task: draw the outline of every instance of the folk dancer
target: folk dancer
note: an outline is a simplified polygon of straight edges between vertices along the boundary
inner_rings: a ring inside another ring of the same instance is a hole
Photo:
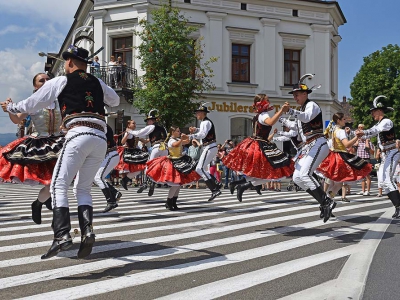
[[[95,176],[94,181],[101,189],[105,197],[107,202],[107,206],[103,211],[103,213],[107,212],[117,207],[118,207],[117,201],[122,197],[122,194],[111,185],[105,178],[117,165],[119,162],[119,155],[117,151],[117,147],[116,143],[114,139],[114,133],[111,127],[107,123],[107,131],[106,135],[107,141],[107,150],[106,155],[97,172]]]
[[[387,97],[383,95],[379,95],[373,100],[373,104],[370,110],[373,120],[379,122],[368,130],[361,130],[355,133],[360,136],[365,136],[365,138],[370,138],[374,136],[378,136],[378,146],[385,153],[385,157],[383,169],[383,177],[382,179],[384,192],[389,198],[395,208],[395,212],[392,217],[395,218],[400,218],[400,195],[395,182],[394,174],[400,159],[400,152],[396,145],[396,136],[394,128],[393,121],[386,117],[385,113],[395,110],[391,107],[387,107],[384,101]]]
[[[252,119],[253,136],[245,139],[234,148],[223,160],[224,165],[230,169],[246,175],[240,180],[229,183],[230,191],[232,195],[236,186],[237,192],[237,199],[242,203],[242,196],[244,191],[254,186],[261,186],[265,181],[283,178],[292,175],[294,168],[294,163],[287,154],[279,150],[276,145],[268,140],[272,127],[278,120],[281,115],[289,108],[289,104],[285,103],[278,112],[271,117],[268,112],[275,109],[270,103],[267,95],[263,94],[257,94],[254,99],[253,107],[256,114]]]
[[[158,110],[152,109],[148,114],[145,120],[147,126],[143,129],[142,134],[146,133],[147,134],[152,147],[150,155],[149,160],[159,157],[168,155],[168,150],[164,142],[166,138],[167,134],[166,129],[158,123],[159,115]],[[145,181],[142,185],[138,190],[137,193],[141,193],[149,186],[148,196],[152,196],[154,192],[155,182],[147,179],[147,184]]]
[[[181,133],[180,128],[176,126],[171,126],[166,141],[168,144],[169,155],[160,157],[147,161],[146,175],[153,181],[162,184],[168,184],[170,187],[165,207],[169,210],[178,210],[177,201],[181,186],[198,181],[200,177],[195,170],[196,166],[196,162],[189,156],[183,153],[183,145],[191,143],[187,135]]]
[[[360,137],[356,136],[352,139],[348,140],[344,127],[346,122],[346,120],[343,113],[339,112],[333,115],[332,120],[326,130],[327,132],[330,126],[331,126],[332,122],[336,124],[333,131],[332,138],[332,147],[329,154],[321,163],[317,169],[323,176],[330,179],[331,183],[328,192],[332,199],[342,187],[344,182],[353,182],[361,180],[371,173],[372,165],[365,160],[353,154],[348,153],[347,149],[353,146]],[[349,202],[346,198],[342,198],[342,201]]]
[[[132,179],[145,169],[149,156],[148,152],[138,148],[138,144],[140,137],[147,137],[147,131],[143,129],[136,132],[136,122],[133,120],[128,120],[125,132],[121,142],[123,146],[119,146],[117,151],[118,151],[120,157],[119,162],[115,169],[119,171],[122,175],[121,184],[126,191],[128,189],[127,184],[130,178]],[[144,130],[145,134],[141,134]]]
[[[86,72],[89,61],[89,53],[86,49],[78,47],[73,44],[61,55],[65,60],[64,68],[67,75],[57,77],[49,81],[37,92],[25,100],[15,103],[7,103],[7,110],[13,114],[24,113],[31,113],[54,104],[58,101],[63,119],[62,126],[68,131],[65,137],[65,142],[55,166],[50,188],[52,199],[54,240],[48,251],[40,258],[45,259],[55,256],[59,252],[72,246],[70,215],[68,200],[68,188],[76,175],[73,191],[78,202],[78,215],[81,232],[81,242],[77,258],[84,258],[90,254],[95,240],[95,235],[93,231],[93,216],[92,197],[90,193],[94,177],[104,159],[107,150],[105,113],[104,105],[115,106],[119,105],[119,97],[112,88],[108,87],[103,81]]]
[[[288,114],[297,118],[296,122],[281,118],[280,121],[290,129],[298,128],[299,132],[304,144],[295,158],[295,170],[293,174],[293,181],[304,190],[308,193],[320,203],[320,216],[325,222],[330,218],[332,211],[336,204],[333,200],[328,197],[321,187],[318,181],[313,177],[313,173],[319,165],[326,157],[329,153],[329,149],[326,138],[323,133],[323,128],[322,111],[317,103],[308,99],[308,96],[312,91],[314,87],[310,89],[303,82],[304,79],[313,77],[313,74],[305,74],[300,79],[298,83],[294,85],[293,90],[288,93],[293,95],[294,99],[299,106],[300,104],[300,110],[289,108]]]
[[[2,148],[0,154],[0,177],[5,182],[11,182],[31,184],[41,184],[45,186],[39,192],[37,200],[33,201],[31,205],[32,219],[36,224],[41,224],[41,212],[43,204],[50,210],[52,209],[50,190],[50,184],[52,175],[59,153],[63,146],[64,141],[64,136],[60,131],[61,119],[61,115],[58,103],[52,103],[51,105],[34,113],[29,114],[23,113],[13,114],[9,113],[10,118],[13,123],[17,124],[29,116],[33,125],[35,132],[28,136],[16,140]],[[33,77],[34,93],[45,84],[50,79],[48,75],[43,73],[39,73]]]
[[[207,102],[199,106],[199,108],[194,111],[196,115],[197,120],[201,121],[199,128],[193,127],[189,127],[190,134],[188,135],[190,140],[195,139],[199,140],[200,139],[202,140],[203,150],[199,159],[196,167],[196,171],[204,180],[206,185],[211,192],[211,196],[207,201],[212,201],[221,194],[221,190],[222,184],[216,180],[216,178],[207,171],[208,166],[217,153],[216,136],[215,128],[213,122],[206,115],[210,112],[206,106]]]

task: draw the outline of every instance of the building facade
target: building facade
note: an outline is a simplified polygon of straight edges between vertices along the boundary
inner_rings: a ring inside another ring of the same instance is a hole
[[[277,110],[286,101],[296,106],[289,92],[302,74],[311,72],[316,76],[311,80],[306,82],[307,86],[322,85],[310,95],[310,99],[315,100],[322,108],[324,120],[330,120],[331,116],[341,108],[338,100],[338,46],[341,40],[338,28],[347,22],[338,3],[334,1],[304,0],[251,0],[244,2],[232,0],[176,0],[172,5],[181,9],[190,22],[198,26],[198,31],[194,33],[194,40],[202,35],[205,48],[205,58],[218,57],[218,61],[212,64],[214,75],[212,80],[217,89],[205,95],[211,111],[209,115],[216,127],[218,142],[222,143],[227,139],[240,140],[251,134],[252,104],[255,93],[266,93]],[[92,36],[95,42],[91,47],[93,52],[103,45],[104,50],[98,54],[101,70],[101,77],[121,95],[121,104],[118,110],[124,110],[125,119],[135,118],[139,128],[144,126],[143,116],[139,115],[131,103],[132,97],[130,86],[135,77],[143,74],[134,47],[140,44],[140,39],[134,33],[140,19],[150,19],[150,10],[159,7],[160,2],[144,0],[98,0],[90,1],[82,0],[73,24],[59,53],[65,51],[71,42],[71,34],[75,28],[82,26],[93,26],[85,33]],[[111,56],[120,57],[126,64],[125,69],[120,69],[116,78],[112,73],[112,69],[107,66]],[[57,60],[48,70],[56,75],[62,72],[62,66]],[[118,132],[121,128],[114,116],[110,116],[108,122]]]

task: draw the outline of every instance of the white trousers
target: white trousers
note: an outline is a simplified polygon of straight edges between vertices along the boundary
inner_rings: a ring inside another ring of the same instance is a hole
[[[397,190],[397,185],[396,185],[394,173],[395,173],[396,167],[400,159],[400,153],[398,149],[396,148],[386,153],[386,156],[383,168],[382,187],[384,189],[384,193],[386,194],[393,191]]]
[[[92,206],[91,187],[95,176],[105,156],[107,148],[106,137],[104,132],[88,127],[80,126],[69,130],[65,137],[65,142],[54,169],[50,189],[53,203],[53,207],[69,207],[67,194],[69,186],[75,178],[73,192],[78,202],[78,206],[85,205]]]
[[[298,185],[304,190],[311,189],[309,190],[314,190],[320,186],[318,182],[312,175],[313,173],[320,164],[327,156],[329,153],[329,148],[327,144],[327,140],[323,137],[316,139],[315,143],[306,155],[297,160],[295,166],[295,170],[293,176],[293,181]]]
[[[383,178],[384,170],[384,160],[382,160],[380,164],[379,168],[377,172],[378,186],[378,188],[382,188],[383,190],[384,186]]]
[[[202,153],[198,161],[197,167],[196,168],[196,172],[202,177],[204,181],[205,181],[212,178],[208,171],[208,167],[213,158],[216,156],[218,150],[216,144],[217,143],[213,143],[208,145],[204,148]]]
[[[107,153],[105,158],[101,164],[95,176],[94,181],[98,186],[102,189],[108,188],[105,177],[118,165],[119,161],[119,155],[117,151],[112,151],[108,153]]]

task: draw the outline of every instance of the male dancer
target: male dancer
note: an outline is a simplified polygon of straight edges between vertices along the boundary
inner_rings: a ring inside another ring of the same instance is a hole
[[[107,150],[105,158],[102,163],[98,171],[95,176],[94,180],[96,184],[100,187],[107,201],[107,205],[103,212],[104,213],[118,207],[117,200],[123,195],[112,186],[112,185],[107,182],[105,178],[114,168],[119,162],[119,155],[117,151],[117,147],[116,143],[114,139],[114,134],[112,129],[107,123],[107,131],[106,135],[107,139]]]
[[[383,99],[378,102],[380,98],[386,98],[386,96],[380,95],[373,100],[373,106],[369,109],[374,120],[378,122],[376,125],[367,130],[362,130],[355,133],[359,136],[365,135],[367,139],[373,136],[378,136],[378,146],[385,154],[385,159],[383,169],[382,186],[385,192],[395,207],[395,212],[392,217],[395,218],[400,218],[400,195],[395,182],[395,178],[394,174],[398,163],[400,159],[400,153],[398,148],[396,148],[396,136],[393,123],[390,119],[385,116],[385,112],[394,111],[394,109],[385,105]]]
[[[212,194],[208,201],[211,201],[221,194],[221,190],[222,184],[216,180],[216,178],[205,170],[211,161],[216,155],[218,150],[216,143],[216,136],[214,124],[212,122],[206,115],[210,112],[206,105],[208,103],[203,103],[198,109],[194,111],[196,115],[197,120],[201,121],[200,128],[192,127],[188,128],[191,134],[188,135],[190,140],[195,139],[202,139],[203,151],[200,157],[196,168],[196,172],[204,179],[205,183],[212,193]]]
[[[321,216],[325,222],[330,218],[332,211],[336,205],[334,201],[328,197],[321,187],[319,183],[312,175],[316,169],[329,153],[329,149],[326,138],[323,134],[323,126],[322,113],[321,109],[317,103],[308,99],[308,94],[312,93],[312,87],[310,90],[303,82],[304,79],[313,77],[313,74],[305,74],[300,79],[298,83],[294,85],[293,90],[288,94],[293,94],[293,97],[297,104],[301,106],[300,110],[289,108],[288,114],[296,117],[298,121],[290,121],[281,118],[280,121],[286,126],[291,129],[298,129],[304,143],[304,145],[298,153],[295,159],[296,162],[293,177],[293,181],[318,201],[321,206]]]
[[[15,103],[2,102],[2,107],[13,114],[22,113],[31,113],[48,106],[54,102],[58,101],[63,119],[63,127],[68,131],[65,137],[65,143],[55,166],[50,188],[52,199],[54,240],[48,251],[40,258],[45,259],[55,256],[59,252],[72,246],[70,215],[67,192],[70,185],[76,175],[73,191],[78,202],[78,215],[81,232],[81,242],[77,258],[84,258],[91,253],[95,238],[92,225],[93,217],[92,197],[90,193],[94,177],[104,158],[107,150],[105,113],[104,106],[106,104],[111,107],[119,105],[119,97],[112,88],[108,87],[104,82],[85,71],[89,62],[88,56],[89,52],[85,49],[72,45],[62,55],[65,60],[64,68],[67,75],[57,77],[46,82],[42,88],[25,100]]]
[[[168,150],[164,142],[167,137],[167,133],[165,128],[158,124],[157,120],[159,117],[157,109],[151,109],[144,121],[146,122],[147,126],[141,130],[133,134],[137,137],[142,137],[148,135],[152,148],[149,159],[149,161],[155,158],[168,155]],[[144,182],[140,188],[138,189],[137,193],[141,193],[149,186],[148,196],[152,196],[154,192],[155,183],[148,178],[148,183]]]

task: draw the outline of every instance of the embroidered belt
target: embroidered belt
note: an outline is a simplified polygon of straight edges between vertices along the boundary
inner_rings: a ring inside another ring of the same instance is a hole
[[[106,153],[111,153],[109,152],[116,151],[117,150],[117,146],[113,146],[115,147],[108,148]]]
[[[315,140],[319,138],[325,136],[322,134],[319,134],[315,135],[312,137],[306,140],[305,144],[309,144]]]
[[[394,143],[394,145],[386,149],[381,150],[385,153],[385,154],[390,151],[394,149],[396,149],[396,145]]]
[[[205,143],[203,143],[203,146],[207,146],[211,144],[216,142],[216,140],[213,140]]]
[[[95,123],[87,121],[77,121],[70,125],[69,125],[67,129],[69,130],[75,127],[78,127],[83,126],[93,128],[99,130],[103,132],[105,132],[104,127],[102,125]]]

